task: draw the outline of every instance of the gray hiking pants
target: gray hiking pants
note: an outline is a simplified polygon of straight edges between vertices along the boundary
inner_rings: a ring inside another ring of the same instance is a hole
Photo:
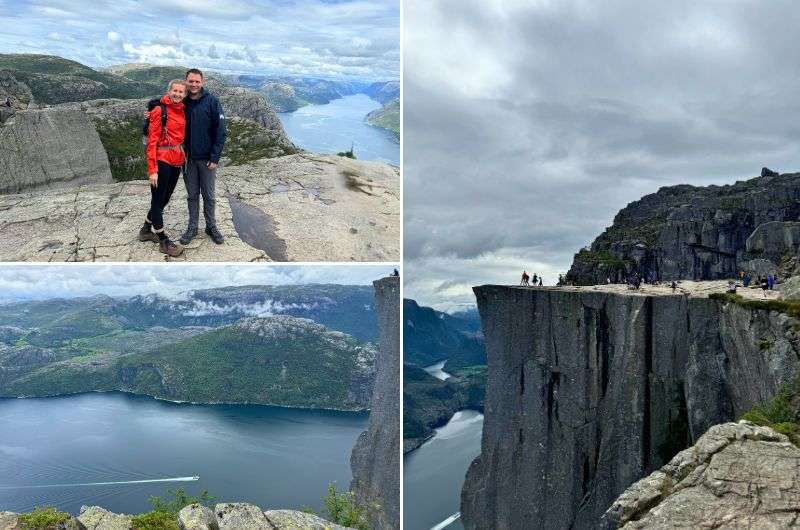
[[[199,198],[201,193],[203,198],[203,210],[206,227],[211,228],[216,227],[215,214],[215,181],[216,169],[212,170],[207,167],[208,160],[201,160],[187,159],[184,180],[186,186],[189,217],[189,222],[187,230],[197,230],[199,217]]]

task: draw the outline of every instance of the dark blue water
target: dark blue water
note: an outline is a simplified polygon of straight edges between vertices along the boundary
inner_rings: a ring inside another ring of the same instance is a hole
[[[337,99],[323,105],[308,105],[290,113],[278,113],[288,137],[298,146],[313,152],[330,154],[349,150],[352,142],[357,159],[374,160],[382,161],[399,166],[400,147],[396,137],[389,131],[368,125],[363,119],[371,111],[382,107],[379,103],[362,94],[357,94]]]
[[[473,459],[480,453],[480,449],[483,421],[483,415],[475,411],[461,411],[456,413],[447,425],[439,429],[434,437],[416,450],[408,454],[404,460],[404,529],[409,530],[427,530],[440,523],[453,514],[459,511],[461,489],[466,472]],[[447,530],[463,528],[459,520],[447,526]]]
[[[107,393],[36,399],[0,399],[0,510],[26,511],[44,503],[75,514],[82,505],[100,505],[115,512],[137,513],[149,510],[148,497],[163,495],[167,489],[183,487],[193,495],[205,489],[220,502],[232,501],[251,502],[265,509],[310,507],[318,511],[329,482],[336,482],[339,490],[348,488],[351,478],[349,459],[352,447],[366,424],[367,414],[331,412],[244,405],[190,405],[170,403],[118,393]],[[182,482],[60,487],[49,486],[59,484],[130,481],[193,476],[199,475],[200,481]]]

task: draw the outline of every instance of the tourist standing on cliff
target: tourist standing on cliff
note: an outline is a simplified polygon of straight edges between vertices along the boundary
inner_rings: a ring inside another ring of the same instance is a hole
[[[163,211],[170,199],[180,175],[181,167],[186,160],[183,146],[186,128],[183,101],[188,90],[184,80],[174,80],[169,83],[167,92],[149,114],[149,119],[146,150],[151,197],[150,209],[146,216],[145,221],[139,233],[139,241],[153,241],[158,243],[161,252],[174,257],[180,255],[184,249],[170,240],[164,228]],[[166,112],[166,121],[162,121],[162,112]]]
[[[197,235],[199,218],[199,200],[201,193],[203,198],[203,211],[205,222],[205,231],[216,244],[223,244],[224,238],[216,226],[215,209],[215,186],[216,172],[225,142],[226,132],[223,109],[217,97],[203,88],[204,81],[203,72],[194,68],[187,71],[186,76],[188,95],[186,102],[186,135],[187,159],[184,174],[184,181],[186,186],[189,217],[187,229],[180,239],[181,244],[186,245]]]
[[[525,270],[523,270],[523,272],[521,276],[521,281],[520,285],[523,286],[528,286],[529,284],[529,276]]]

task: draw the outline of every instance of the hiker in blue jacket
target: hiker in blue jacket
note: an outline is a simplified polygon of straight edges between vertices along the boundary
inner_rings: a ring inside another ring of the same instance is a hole
[[[189,217],[187,229],[180,239],[181,244],[186,245],[197,235],[199,216],[199,200],[201,193],[203,198],[203,212],[205,220],[205,231],[216,244],[224,243],[224,237],[217,228],[215,216],[215,183],[216,173],[226,137],[224,113],[218,98],[203,88],[203,72],[194,68],[187,71],[186,76],[188,95],[184,102],[186,106],[186,137],[185,142],[187,159],[184,174],[184,181],[186,186]]]

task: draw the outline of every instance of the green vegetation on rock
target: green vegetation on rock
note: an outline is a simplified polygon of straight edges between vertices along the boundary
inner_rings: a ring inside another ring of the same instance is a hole
[[[324,508],[323,513],[328,520],[340,525],[358,530],[370,530],[368,519],[369,512],[368,507],[362,506],[357,502],[353,493],[349,491],[341,492],[337,491],[335,484],[331,483],[328,487],[327,495],[323,498]]]
[[[223,156],[229,159],[232,165],[240,165],[264,158],[270,158],[297,153],[295,149],[288,149],[277,142],[274,134],[267,131],[251,120],[239,118],[229,118],[227,122],[227,133]]]
[[[742,307],[753,310],[775,311],[786,314],[795,318],[800,318],[800,300],[794,300],[772,299],[762,300],[744,299],[741,295],[729,293],[711,293],[708,298],[727,303],[733,303]]]
[[[152,511],[146,513],[140,514],[133,517],[131,521],[133,530],[181,530],[175,515],[170,513],[159,511]]]
[[[199,504],[208,507],[213,507],[215,502],[215,498],[209,495],[208,490],[203,490],[200,495],[196,497],[187,494],[183,487],[175,490],[167,490],[165,497],[151,496],[149,500],[154,512],[166,513],[173,515],[177,515],[182,508],[194,504]]]
[[[116,181],[125,181],[147,179],[147,167],[145,147],[142,141],[142,125],[144,118],[140,120],[131,119],[118,121],[96,120],[95,125],[108,157],[112,175]]]
[[[773,399],[767,403],[756,407],[742,415],[741,419],[753,422],[758,425],[771,427],[776,431],[787,436],[793,444],[800,447],[800,379],[796,379],[793,384],[784,385]]]
[[[59,511],[54,507],[50,506],[36,507],[32,512],[19,515],[18,521],[23,530],[48,530],[55,527],[60,524],[64,523],[72,517],[67,513]]]

